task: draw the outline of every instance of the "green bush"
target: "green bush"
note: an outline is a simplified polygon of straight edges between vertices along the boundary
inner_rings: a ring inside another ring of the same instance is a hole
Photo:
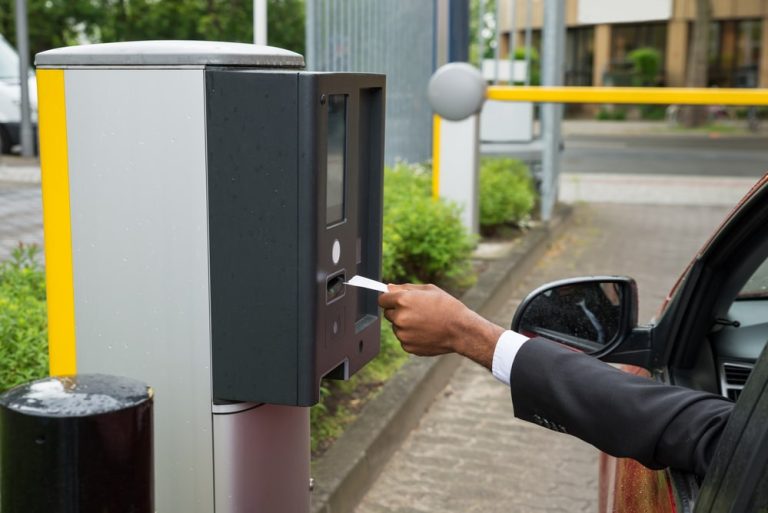
[[[37,246],[20,246],[14,250],[10,259],[0,263],[0,390],[4,390],[23,382],[47,376],[48,364],[47,341],[47,322],[44,274],[36,259]]]
[[[530,47],[530,79],[529,81],[530,85],[536,86],[540,85],[540,76],[541,72],[539,51],[534,47]],[[517,47],[515,50],[515,60],[525,61],[526,57],[526,47]],[[518,85],[522,83],[515,83]]]
[[[484,158],[481,162],[479,181],[480,193],[480,226],[486,231],[503,224],[519,224],[529,217],[535,203],[535,193],[533,183],[527,166],[518,160],[503,158]]]
[[[634,50],[627,55],[628,59],[633,65],[632,77],[633,85],[638,86],[652,86],[656,84],[661,67],[661,54],[657,49],[650,47],[643,47]]]
[[[460,211],[456,205],[431,198],[431,174],[429,169],[423,166],[399,164],[385,170],[382,272],[382,276],[385,281],[396,283],[406,282],[435,283],[447,288],[470,286],[474,279],[471,267],[470,258],[475,243],[474,238],[467,233],[459,217]]]

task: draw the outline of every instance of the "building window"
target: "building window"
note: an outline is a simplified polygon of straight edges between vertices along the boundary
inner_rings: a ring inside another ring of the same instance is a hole
[[[710,31],[708,81],[710,85],[720,87],[757,87],[759,65],[761,54],[762,23],[758,18],[747,20],[730,20],[713,22]]]
[[[667,32],[667,23],[652,23],[626,24],[616,24],[612,26],[611,41],[611,57],[610,70],[606,79],[606,84],[621,86],[633,85],[632,81],[633,73],[633,66],[627,57],[632,51],[641,48],[655,48],[659,53],[661,58],[660,77],[664,77],[664,57],[666,48]]]
[[[566,36],[565,75],[565,84],[576,86],[592,86],[594,53],[594,27],[589,26],[568,29]]]

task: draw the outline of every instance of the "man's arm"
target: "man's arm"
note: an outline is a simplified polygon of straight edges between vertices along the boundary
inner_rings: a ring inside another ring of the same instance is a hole
[[[544,339],[535,339],[513,347],[509,380],[515,413],[519,418],[574,435],[612,455],[631,457],[652,468],[669,466],[703,475],[708,465],[733,404],[719,396],[667,385],[622,372],[593,358]],[[406,351],[423,356],[457,352],[490,369],[498,362],[497,343],[505,331],[465,307],[462,303],[438,288],[430,285],[390,285],[390,292],[381,296],[379,301]]]
[[[384,310],[384,315],[393,325],[394,332],[407,352],[421,356],[432,356],[455,352],[467,357],[491,370],[496,343],[505,330],[472,311],[455,298],[433,285],[395,285],[389,284],[390,292],[379,296],[379,304]]]
[[[665,384],[621,371],[596,359],[545,339],[532,339],[521,347],[516,356],[510,375],[511,392],[516,417],[574,435],[613,456],[633,458],[648,467],[656,469],[670,467],[704,476],[734,404],[724,397]]]

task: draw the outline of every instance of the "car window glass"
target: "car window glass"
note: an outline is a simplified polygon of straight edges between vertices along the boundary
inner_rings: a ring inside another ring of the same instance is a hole
[[[762,264],[750,278],[741,290],[738,296],[739,299],[762,298],[768,298],[768,259],[762,263]]]

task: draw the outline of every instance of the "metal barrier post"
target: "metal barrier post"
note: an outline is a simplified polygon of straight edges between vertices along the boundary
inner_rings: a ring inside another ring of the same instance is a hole
[[[541,205],[541,218],[546,221],[550,219],[557,200],[557,195],[560,161],[562,105],[553,103],[546,103],[541,106],[542,136],[544,147],[542,164]],[[546,0],[544,4],[544,18],[542,68],[542,81],[545,86],[556,86],[563,84],[563,63],[565,20],[564,16],[565,10],[564,0]]]
[[[0,510],[6,513],[54,512],[61,513],[115,513],[119,512],[154,513],[152,390],[141,382],[126,378],[94,374],[46,378],[11,389],[0,397]]]
[[[436,171],[433,178],[434,196],[444,198],[457,204],[462,208],[461,215],[462,224],[473,234],[479,234],[479,114],[474,114],[460,121],[451,121],[435,116],[435,124],[433,131],[436,141],[433,167]]]

